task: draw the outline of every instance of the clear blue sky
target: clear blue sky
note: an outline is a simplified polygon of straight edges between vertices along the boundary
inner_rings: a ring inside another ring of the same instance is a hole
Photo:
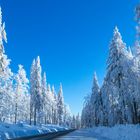
[[[136,0],[0,0],[0,5],[2,6],[3,14],[3,18],[6,23],[6,27],[8,38],[8,44],[5,45],[6,53],[11,60],[11,68],[16,73],[18,64],[23,64],[29,77],[30,66],[33,59],[39,55],[41,59],[41,63],[44,72],[46,70],[48,82],[55,85],[58,91],[59,83],[62,81],[65,100],[70,106],[73,113],[81,112],[82,105],[84,96],[91,91],[93,73],[96,71],[98,76],[99,82],[101,85],[105,72],[107,55],[109,42],[112,36],[113,29],[117,25],[122,35],[124,40],[128,45],[132,46],[135,38],[134,6],[139,2]]]

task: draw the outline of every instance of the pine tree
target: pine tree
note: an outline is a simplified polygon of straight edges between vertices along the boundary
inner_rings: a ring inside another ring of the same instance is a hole
[[[138,6],[137,4],[135,11],[136,15],[135,18],[137,23],[136,30],[136,35],[135,48],[135,55],[136,57],[140,55],[140,3]]]
[[[72,128],[75,129],[76,129],[76,119],[75,115],[73,115],[72,120]]]
[[[99,110],[101,107],[101,99],[100,90],[98,82],[96,73],[94,73],[93,83],[92,92],[90,99],[90,111],[91,125],[93,126],[97,125],[96,126],[98,125],[100,120],[98,119],[100,119],[98,114],[101,113],[101,110]]]
[[[53,102],[51,101],[53,101],[51,87],[49,83],[47,86],[47,95],[48,103],[47,101],[48,113],[47,111],[48,115],[48,123],[51,124],[52,122],[53,106]]]
[[[13,107],[12,96],[13,90],[12,83],[13,79],[12,81],[13,72],[12,74],[10,67],[9,69],[10,62],[9,58],[8,60],[6,53],[5,55],[4,45],[4,41],[7,42],[7,40],[5,28],[5,23],[2,23],[2,15],[1,6],[0,8],[0,121],[6,121],[4,120],[9,119],[12,114],[12,112],[11,108]]]
[[[58,95],[57,103],[58,113],[58,121],[59,125],[63,125],[63,121],[64,107],[64,100],[63,95],[62,84],[60,84],[60,89]]]
[[[79,113],[78,113],[76,117],[76,129],[80,129],[81,127],[81,121]]]
[[[137,123],[140,122],[140,102],[139,104],[140,96],[140,89],[139,87],[140,83],[140,79],[139,81],[140,77],[140,5],[139,3],[136,7],[135,12],[135,18],[137,23],[136,30],[136,39],[134,49],[133,67],[133,76],[132,74],[133,81],[136,81],[132,84],[136,85],[134,86],[135,88],[133,89],[131,101],[132,109],[131,109],[133,113],[133,123]]]
[[[25,70],[24,70],[22,65],[19,65],[19,69],[18,72],[15,77],[16,82],[15,95],[15,123],[17,123],[17,120],[26,120],[28,119],[29,107],[29,101],[28,88],[28,84],[29,82],[26,76],[26,74]]]
[[[30,97],[31,95],[30,102],[30,125],[31,125],[33,120],[34,114],[34,107],[35,103],[34,105],[35,95],[35,62],[36,64],[35,60],[35,58],[32,63],[31,69],[30,72]]]
[[[71,111],[69,105],[65,104],[64,103],[64,107],[63,120],[63,126],[68,127],[70,128],[71,126],[72,121],[71,118],[72,120],[71,115]]]
[[[87,95],[84,99],[84,103],[81,116],[81,127],[85,128],[89,127],[88,128],[92,126],[91,121],[91,111],[90,107],[91,109],[90,102],[91,95]]]
[[[30,73],[30,93],[29,95],[28,86],[29,82],[26,76],[26,72],[21,64],[20,66],[19,64],[19,69],[17,74],[12,73],[10,67],[9,69],[10,61],[5,53],[4,47],[4,43],[7,43],[7,40],[5,28],[5,23],[2,22],[2,17],[1,6],[0,9],[0,121],[14,122],[16,123],[21,120],[26,122],[30,121],[30,124],[34,123],[35,126],[37,123],[51,123],[55,124],[59,123],[60,125],[64,124],[64,112],[65,114],[65,122],[69,122],[70,124],[71,120],[70,113],[68,107],[65,106],[65,113],[64,110],[64,102],[62,89],[62,85],[60,86],[60,90],[58,96],[57,96],[55,92],[54,85],[51,90],[49,83],[47,86],[46,76],[45,72],[42,79],[41,70],[40,59],[38,56],[36,60],[33,60]]]
[[[53,110],[52,115],[52,122],[53,124],[57,124],[58,123],[57,120],[57,116],[58,118],[57,113],[57,97],[54,85],[52,87],[52,92],[53,102],[52,100],[53,104],[52,105],[53,109],[51,110]]]
[[[48,109],[48,106],[47,108],[48,103],[47,92],[47,86],[46,73],[43,74],[42,83],[42,89],[43,103],[42,101],[43,105],[43,109],[44,121],[45,125],[47,122],[47,115],[48,111],[47,113]]]
[[[130,111],[131,113],[130,109],[126,110],[126,106],[129,106],[129,99],[127,99],[129,92],[126,88],[127,85],[128,87],[129,76],[130,78],[131,73],[128,73],[132,70],[130,69],[131,59],[128,54],[125,43],[122,40],[122,38],[117,28],[115,28],[113,38],[110,45],[109,56],[107,63],[107,72],[102,89],[103,97],[101,97],[105,100],[103,101],[104,109],[104,123],[108,125],[113,125],[117,123],[124,123],[128,121],[127,115],[128,111],[130,116],[131,116]]]
[[[39,55],[36,60],[35,62],[34,60],[31,68],[31,72],[30,79],[31,85],[30,89],[31,95],[31,112],[33,112],[34,124],[35,126],[37,123],[41,123],[41,117],[43,112],[42,95],[42,82],[41,71],[40,60]]]
[[[35,68],[35,98],[36,96],[35,101],[35,119],[37,116],[37,121],[39,124],[41,120],[40,119],[43,107],[42,104],[42,88],[41,83],[42,81],[41,72],[40,57],[38,56],[36,61]]]

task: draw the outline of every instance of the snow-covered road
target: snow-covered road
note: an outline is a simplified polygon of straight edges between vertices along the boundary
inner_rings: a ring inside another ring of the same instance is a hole
[[[64,136],[57,138],[53,139],[56,140],[110,140],[105,138],[106,137],[100,137],[102,136],[98,135],[92,131],[88,130],[89,129],[85,130],[87,129],[80,129],[82,130],[78,130],[70,133]]]
[[[95,127],[87,129],[81,129],[68,134],[62,137],[60,137],[54,140],[140,140],[140,125],[117,125],[113,127],[105,127],[103,126]]]

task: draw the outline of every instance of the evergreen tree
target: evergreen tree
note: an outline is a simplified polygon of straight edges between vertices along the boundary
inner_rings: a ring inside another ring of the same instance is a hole
[[[43,98],[42,102],[43,106],[43,110],[44,122],[46,125],[47,121],[47,115],[48,107],[47,106],[48,102],[47,93],[47,86],[46,73],[44,73],[42,80],[42,94]]]
[[[136,7],[135,11],[136,15],[135,13],[135,18],[137,23],[136,30],[136,35],[135,48],[134,47],[135,52],[135,56],[138,57],[139,57],[140,53],[140,5],[139,3]]]
[[[69,127],[70,129],[72,121],[70,108],[69,105],[65,104],[64,107],[64,111],[63,115],[64,113],[63,118],[63,124],[65,127]]]
[[[42,101],[42,88],[41,83],[42,81],[41,72],[40,57],[38,56],[36,61],[35,68],[35,80],[34,78],[35,82],[35,98],[36,96],[35,101],[35,120],[37,116],[37,121],[39,124],[41,120],[40,119],[40,118],[42,114],[42,108],[43,110]]]
[[[50,123],[52,123],[53,109],[53,100],[51,88],[51,87],[49,83],[47,87],[47,91],[48,105],[48,123],[52,124]]]
[[[42,82],[41,71],[40,60],[39,56],[38,56],[36,61],[33,61],[33,63],[31,69],[31,73],[30,77],[31,85],[30,89],[31,95],[31,112],[33,112],[34,124],[35,126],[37,122],[38,123],[42,122],[41,121],[41,118],[43,110],[42,97]]]
[[[101,110],[99,110],[101,106],[101,99],[100,90],[98,82],[96,73],[94,73],[93,83],[92,92],[90,99],[90,111],[91,109],[90,113],[91,121],[91,125],[93,126],[97,125],[96,126],[98,125],[100,120],[98,119],[100,119],[98,114],[101,113]]]
[[[52,116],[52,122],[53,124],[57,124],[58,123],[57,120],[58,115],[57,114],[57,97],[56,93],[55,88],[56,87],[52,86],[52,95],[53,99],[52,103],[53,101],[52,108],[53,108],[52,111],[53,109]]]
[[[131,108],[133,115],[133,123],[135,123],[140,122],[140,102],[139,104],[140,96],[140,87],[139,89],[140,81],[140,5],[139,3],[136,7],[135,12],[135,18],[137,23],[136,30],[136,39],[134,49],[133,67],[133,81],[136,81],[134,82],[135,88],[133,89],[131,101],[132,110]]]
[[[127,56],[128,52],[127,52],[125,44],[122,40],[122,38],[117,28],[117,26],[114,31],[113,39],[112,40],[110,44],[109,53],[109,57],[107,63],[107,72],[102,89],[103,96],[104,102],[103,100],[105,118],[104,123],[108,124],[109,125],[113,125],[116,123],[122,123],[126,121],[125,102],[125,96],[127,96],[126,87],[128,77],[126,72],[126,68],[128,60]]]
[[[30,72],[30,97],[31,95],[30,102],[30,123],[31,125],[33,120],[34,114],[34,108],[35,102],[34,104],[35,96],[35,62],[36,64],[35,60],[35,58],[32,63],[31,69]]]
[[[38,123],[46,123],[44,124],[51,123],[55,124],[59,123],[60,125],[64,124],[64,115],[65,117],[65,123],[70,122],[71,122],[70,118],[71,119],[69,110],[67,106],[65,106],[65,112],[64,109],[64,102],[62,89],[62,85],[60,86],[60,90],[58,96],[56,95],[55,90],[53,85],[52,90],[51,89],[49,83],[47,86],[46,76],[45,72],[42,79],[41,70],[40,59],[38,56],[36,60],[33,60],[30,73],[30,94],[28,94],[28,86],[29,82],[26,76],[26,72],[23,67],[24,66],[19,65],[19,69],[17,74],[12,73],[10,67],[9,69],[10,61],[5,53],[4,46],[4,42],[8,43],[7,42],[7,40],[5,28],[5,23],[2,22],[2,16],[1,7],[0,10],[0,121],[14,122],[16,123],[19,121],[25,121],[28,122],[29,120],[31,125],[33,121],[35,126]]]
[[[73,115],[72,120],[72,128],[75,129],[76,129],[76,119],[75,115]]]
[[[64,107],[64,100],[63,95],[62,84],[60,84],[60,89],[58,95],[57,104],[58,112],[57,110],[58,116],[58,121],[59,125],[63,125],[63,121]]]
[[[13,72],[12,74],[10,67],[9,69],[10,62],[9,58],[8,60],[6,53],[5,55],[4,45],[4,41],[7,42],[7,40],[5,28],[5,23],[2,23],[2,15],[1,6],[0,9],[0,121],[6,121],[4,120],[9,119],[12,114],[12,110],[11,110],[13,106],[13,102],[11,101],[13,101],[12,96],[13,90],[12,83],[13,79],[12,81]]]
[[[81,127],[81,121],[79,113],[78,113],[76,117],[76,129],[80,129]]]
[[[15,95],[15,123],[17,123],[17,120],[26,120],[28,119],[29,107],[29,95],[27,95],[28,93],[28,84],[29,82],[26,76],[26,74],[25,70],[24,70],[22,65],[19,65],[19,69],[18,72],[15,77],[16,82]]]
[[[84,103],[82,111],[81,120],[81,127],[85,128],[90,127],[92,126],[91,121],[91,114],[90,101],[91,95],[87,95],[84,100]]]

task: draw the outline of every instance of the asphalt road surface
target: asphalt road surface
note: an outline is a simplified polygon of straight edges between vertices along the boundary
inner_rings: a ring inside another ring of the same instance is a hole
[[[67,134],[68,135],[63,136],[53,139],[54,140],[110,140],[106,138],[101,136],[101,135],[94,133],[94,132],[87,129],[80,129],[82,130],[78,130]]]
[[[98,140],[98,139],[93,137],[93,135],[91,135],[89,131],[83,130],[79,130],[72,132],[64,136],[53,139],[54,140]]]

